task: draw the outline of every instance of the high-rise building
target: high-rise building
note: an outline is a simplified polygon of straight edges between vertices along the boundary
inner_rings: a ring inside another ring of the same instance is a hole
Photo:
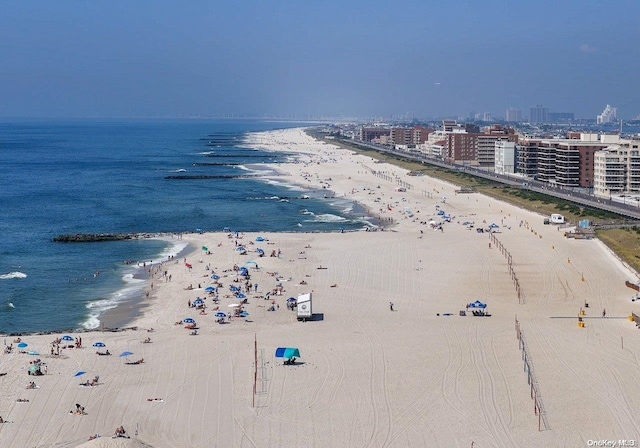
[[[628,141],[624,141],[620,140],[618,144],[614,144],[600,151],[595,152],[594,157],[594,196],[609,198],[614,194],[636,194],[640,193],[640,141],[636,140]]]
[[[549,119],[548,115],[549,113],[549,109],[541,105],[537,105],[537,106],[530,108],[530,114],[529,123],[537,123],[541,124],[548,123]]]
[[[617,121],[617,109],[607,104],[603,112],[597,116],[597,124],[605,124],[612,123]]]
[[[508,122],[518,122],[522,121],[522,115],[520,109],[510,108],[506,111],[505,116],[505,120]]]
[[[511,174],[515,172],[516,164],[516,154],[515,143],[504,140],[499,140],[495,142],[495,158],[494,165],[496,174]]]

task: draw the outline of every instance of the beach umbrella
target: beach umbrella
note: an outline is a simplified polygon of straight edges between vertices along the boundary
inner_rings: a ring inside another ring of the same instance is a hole
[[[227,317],[226,313],[220,311],[215,313],[215,317],[220,318],[225,318]]]
[[[219,275],[215,274],[214,273],[211,277],[211,279],[218,280],[220,278]]]
[[[245,294],[241,293],[239,293],[235,295],[237,296],[235,297],[242,299],[246,298]]]
[[[257,266],[257,262],[253,261],[248,261],[244,263],[245,267],[247,265],[252,265]]]
[[[74,341],[74,338],[72,336],[66,335],[62,337],[61,340],[66,341]]]
[[[29,345],[28,344],[24,342],[21,342],[17,344],[17,347],[20,348],[25,348]]]
[[[102,342],[96,342],[92,345],[95,347],[104,347],[107,345]]]
[[[78,371],[74,376],[74,377],[78,377],[83,375],[87,372],[83,371]]]
[[[118,356],[123,357],[127,357],[131,355],[133,355],[133,353],[129,351],[125,351],[123,352]]]
[[[205,289],[205,291],[215,291],[216,289],[215,287],[211,286],[207,286]]]
[[[280,347],[276,349],[276,351],[275,356],[281,358],[286,358],[290,359],[293,357],[300,357],[300,353],[298,348],[290,347]]]
[[[263,236],[259,236],[255,238],[255,241],[260,242],[265,241],[265,238],[261,237]]]
[[[189,317],[188,317],[184,319],[183,318],[183,322],[188,323],[195,323],[195,320],[193,318]]]
[[[199,298],[193,301],[193,305],[199,306],[200,305],[204,304],[204,301],[201,299]]]
[[[287,299],[287,302],[292,303],[292,302],[296,302],[297,300],[296,298],[292,297],[291,297]]]
[[[242,312],[238,315],[241,317],[248,317],[249,315],[249,313],[245,311]]]

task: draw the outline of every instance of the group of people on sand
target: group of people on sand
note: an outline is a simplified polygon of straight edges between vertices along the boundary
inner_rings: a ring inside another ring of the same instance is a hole
[[[87,379],[85,382],[79,384],[82,386],[95,386],[99,384],[99,376],[95,376],[91,381]]]

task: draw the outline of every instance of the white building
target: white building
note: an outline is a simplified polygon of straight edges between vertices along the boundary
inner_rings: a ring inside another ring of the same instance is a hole
[[[607,104],[603,112],[597,116],[597,124],[605,124],[612,123],[617,121],[617,109]]]
[[[495,173],[504,175],[507,174],[512,174],[515,172],[516,160],[516,150],[515,143],[504,140],[495,141]]]
[[[618,195],[632,194],[637,195],[640,193],[640,140],[633,140],[631,141],[621,141],[604,149],[594,153],[594,195],[599,197],[608,198]]]
[[[506,111],[505,116],[505,118],[507,122],[518,122],[522,121],[522,115],[520,109],[510,108]]]

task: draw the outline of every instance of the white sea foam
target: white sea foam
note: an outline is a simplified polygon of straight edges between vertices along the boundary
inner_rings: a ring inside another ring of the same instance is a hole
[[[121,303],[130,300],[140,294],[147,280],[135,278],[133,272],[129,272],[121,277],[125,284],[123,288],[111,294],[108,298],[94,301],[87,303],[86,308],[90,311],[87,319],[82,323],[82,327],[86,329],[94,329],[99,327],[100,323],[99,317],[107,311],[115,308]]]
[[[27,275],[23,273],[18,271],[14,271],[6,274],[2,274],[0,275],[0,279],[6,279],[21,278],[25,278],[28,276]]]
[[[87,319],[82,323],[82,327],[86,329],[94,329],[100,327],[100,316],[106,312],[117,307],[121,303],[126,302],[142,294],[147,281],[144,279],[136,278],[135,275],[139,268],[132,267],[121,277],[124,285],[121,289],[111,294],[108,298],[94,301],[87,303],[86,307],[89,311]],[[169,243],[165,249],[152,260],[144,262],[146,266],[158,264],[168,260],[170,256],[175,256],[188,246],[188,242],[181,240],[177,240],[170,238],[161,237],[160,239]],[[139,267],[143,266],[143,262],[139,262]]]
[[[316,215],[311,219],[305,220],[305,222],[323,222],[327,223],[336,222],[345,222],[349,221],[349,220],[343,217],[337,215],[331,214],[318,214],[320,215]]]

